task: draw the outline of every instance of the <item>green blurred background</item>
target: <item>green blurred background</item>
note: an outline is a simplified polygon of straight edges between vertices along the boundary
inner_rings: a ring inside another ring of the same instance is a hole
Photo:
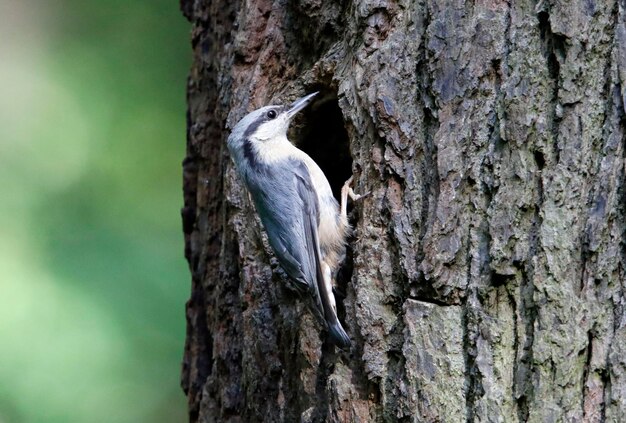
[[[0,0],[0,422],[186,422],[185,399],[178,383],[184,340],[184,304],[189,292],[189,276],[183,256],[183,241],[179,210],[182,204],[181,167],[185,146],[185,80],[190,60],[189,26],[178,9],[178,0]]]

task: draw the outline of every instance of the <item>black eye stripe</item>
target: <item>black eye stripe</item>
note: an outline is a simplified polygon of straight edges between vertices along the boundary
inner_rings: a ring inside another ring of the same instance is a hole
[[[272,109],[258,116],[248,127],[244,132],[243,137],[248,139],[258,128],[258,127],[264,123],[274,119],[278,116],[279,112],[277,111],[282,111],[286,109],[286,107],[281,107],[283,108],[278,108]],[[269,117],[268,114],[271,111],[277,114],[272,118]]]

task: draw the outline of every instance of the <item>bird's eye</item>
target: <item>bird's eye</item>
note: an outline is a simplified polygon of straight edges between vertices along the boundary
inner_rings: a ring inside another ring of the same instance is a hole
[[[277,115],[276,111],[275,110],[271,110],[267,112],[267,117],[270,119],[275,119]]]

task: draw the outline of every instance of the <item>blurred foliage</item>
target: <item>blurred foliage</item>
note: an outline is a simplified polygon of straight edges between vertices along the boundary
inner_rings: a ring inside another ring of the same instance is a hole
[[[179,11],[177,0],[51,0],[0,0],[0,422],[186,422],[185,398],[178,384],[184,339],[184,304],[189,291],[189,276],[183,257],[183,242],[179,211],[182,203],[181,166],[185,145],[185,81],[190,58],[187,23]]]

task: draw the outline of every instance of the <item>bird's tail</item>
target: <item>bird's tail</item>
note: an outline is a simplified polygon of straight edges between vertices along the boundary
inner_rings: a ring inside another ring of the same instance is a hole
[[[347,349],[350,347],[351,343],[350,339],[341,324],[336,313],[335,299],[332,290],[331,273],[328,265],[324,265],[320,262],[317,280],[317,286],[326,323],[331,339],[338,347]]]
[[[338,319],[335,319],[334,323],[328,322],[328,328],[331,340],[340,348],[349,349],[351,345],[351,341],[347,334],[341,325]]]
[[[315,284],[311,284],[311,288],[315,304],[318,310],[323,316],[332,341],[341,348],[350,348],[351,342],[349,338],[339,321],[336,311],[335,299],[332,290],[331,270],[329,266],[322,261],[316,229],[311,222],[309,234],[312,238],[315,248],[314,252],[315,270]]]

